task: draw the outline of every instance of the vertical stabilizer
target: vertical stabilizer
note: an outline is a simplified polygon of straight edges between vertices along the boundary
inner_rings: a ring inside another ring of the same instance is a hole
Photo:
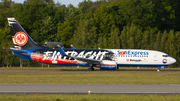
[[[28,34],[16,20],[15,18],[7,18],[8,20],[9,25],[11,30],[12,38],[15,48],[23,49],[27,49],[40,48],[44,48],[46,47],[36,44]]]

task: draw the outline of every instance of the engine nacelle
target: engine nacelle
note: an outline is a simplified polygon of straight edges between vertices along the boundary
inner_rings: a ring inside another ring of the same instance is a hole
[[[100,69],[103,70],[113,70],[117,69],[117,63],[113,61],[102,61],[100,64]]]

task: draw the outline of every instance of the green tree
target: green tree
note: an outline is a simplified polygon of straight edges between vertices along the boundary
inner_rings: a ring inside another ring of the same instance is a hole
[[[112,36],[110,35],[111,31],[111,26],[112,26],[114,21],[111,21],[114,19],[111,19],[110,14],[109,15],[107,5],[104,4],[102,5],[97,9],[93,15],[94,15],[94,17],[92,21],[92,23],[97,29],[98,36],[96,37],[105,36],[106,39],[108,39],[108,37]]]
[[[150,39],[149,37],[150,41],[149,39],[150,44],[149,42],[150,48],[152,51],[153,49],[153,48],[156,37],[156,35],[155,37],[156,33],[155,29],[150,29],[149,33],[150,35]]]
[[[109,46],[108,44],[108,48],[119,49],[120,47],[120,40],[119,35],[120,33],[118,28],[117,27],[116,28],[114,24],[111,29],[111,35],[108,40]]]
[[[96,45],[97,47],[94,48],[105,49],[108,47],[106,47],[107,45],[107,39],[103,36],[101,37],[100,38],[99,36],[98,41]]]
[[[139,28],[138,30],[138,27],[134,24],[133,23],[129,26],[125,26],[122,31],[121,34],[120,38],[121,37],[122,48],[130,49],[137,48],[139,47],[139,49],[141,45],[140,44],[139,39],[141,39],[141,32]],[[136,47],[137,44],[138,47]],[[137,36],[139,37],[136,37]]]
[[[142,37],[141,41],[142,39],[141,45],[141,49],[149,49],[150,47],[149,43],[151,42],[149,42],[150,38],[149,40],[150,36],[149,33],[150,35],[149,30],[147,30],[145,31],[144,32],[142,36]]]
[[[54,7],[51,6],[53,5],[48,4],[45,2],[44,2],[37,0],[29,0],[21,6],[14,12],[14,16],[23,27],[37,43],[41,43],[41,38],[36,37],[39,36],[40,36],[41,30],[41,26],[43,26],[43,19],[44,19],[48,16],[54,16],[55,11]]]
[[[40,34],[39,38],[40,36],[42,38],[41,43],[42,44],[46,41],[54,41],[55,40],[56,32],[56,26],[54,25],[55,23],[54,19],[50,16],[47,16],[43,21],[43,25],[41,27]]]
[[[168,35],[167,31],[165,29],[161,36],[161,39],[160,46],[159,46],[161,51],[165,51],[165,46],[167,41]]]
[[[154,50],[160,50],[160,40],[162,35],[160,31],[158,31],[157,35],[156,33],[156,38],[154,39],[156,39],[154,43]]]
[[[61,23],[63,23],[65,20],[65,16],[67,15],[66,12],[67,9],[64,5],[56,4],[57,6],[54,17],[55,19],[56,24]]]
[[[0,0],[3,2],[0,2],[0,28],[3,28],[6,24],[7,26],[7,17],[11,17],[13,14],[12,9],[13,11],[12,6],[13,4],[14,6],[14,2],[10,0]]]
[[[120,38],[121,42],[120,42],[122,46],[123,49],[127,49],[127,41],[125,40],[128,40],[126,34],[127,28],[125,26],[121,32]]]
[[[0,38],[1,42],[0,43],[1,47],[1,51],[0,49],[1,53],[0,51],[1,55],[1,59],[2,57],[1,62],[4,67],[5,64],[8,68],[10,64],[10,60],[12,56],[11,57],[12,53],[12,52],[8,50],[3,49],[3,48],[7,48],[12,47],[13,43],[12,40],[12,36],[10,34],[10,28],[7,26],[6,26],[1,30],[0,31]]]
[[[76,47],[77,45],[77,48],[94,48],[95,44],[96,30],[96,28],[91,25],[91,20],[81,20],[79,23],[79,25],[75,31],[74,34],[73,39],[73,43]]]
[[[167,40],[169,48],[169,51],[168,52],[170,56],[175,56],[177,52],[176,52],[175,48],[174,44],[175,45],[174,43],[175,39],[175,35],[174,30],[170,30],[168,36],[168,40]]]
[[[177,52],[175,55],[176,60],[177,58],[177,64],[176,62],[177,65],[175,66],[179,67],[180,65],[179,60],[180,62],[180,31],[176,31],[175,34],[175,42],[174,40],[175,44],[174,42],[175,49]]]
[[[59,23],[58,25],[56,38],[55,41],[56,41],[60,42],[58,41],[63,42],[64,46],[66,47],[70,47],[70,45],[72,42],[74,32],[76,28],[76,24],[75,20],[70,21],[69,19],[68,21],[62,22],[64,23]]]

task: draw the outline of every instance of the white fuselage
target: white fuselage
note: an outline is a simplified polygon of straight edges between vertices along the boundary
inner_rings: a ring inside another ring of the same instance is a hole
[[[107,50],[111,51],[116,54],[113,59],[117,62],[117,64],[121,66],[121,65],[124,66],[164,66],[172,64],[176,62],[177,61],[173,58],[169,56],[165,53],[158,51],[150,50],[146,50],[130,49],[109,49]]]

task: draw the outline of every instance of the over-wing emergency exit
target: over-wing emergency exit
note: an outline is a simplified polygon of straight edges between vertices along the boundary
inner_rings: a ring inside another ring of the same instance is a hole
[[[28,34],[22,27],[15,19],[16,18],[8,18],[8,22],[11,29],[11,32],[14,45],[14,48],[10,48],[9,50],[13,51],[13,54],[22,58],[26,60],[30,60],[42,63],[49,64],[57,65],[74,66],[87,66],[91,68],[91,70],[94,70],[94,66],[98,67],[103,70],[109,70],[118,69],[120,65],[121,66],[138,66],[153,67],[164,68],[168,65],[170,65],[176,62],[176,60],[168,55],[168,54],[158,51],[151,50],[131,49],[75,49],[73,45],[72,44],[71,49],[61,48],[59,45],[57,49],[54,49],[46,47],[36,44]]]

